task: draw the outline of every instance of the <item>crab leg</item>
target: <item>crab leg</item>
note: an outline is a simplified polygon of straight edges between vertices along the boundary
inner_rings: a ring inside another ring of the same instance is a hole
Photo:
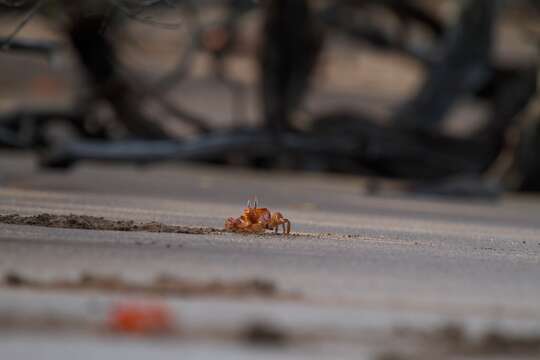
[[[289,234],[291,229],[291,224],[289,220],[287,219],[283,219],[283,228],[284,234]],[[287,226],[286,231],[285,228],[285,223]]]

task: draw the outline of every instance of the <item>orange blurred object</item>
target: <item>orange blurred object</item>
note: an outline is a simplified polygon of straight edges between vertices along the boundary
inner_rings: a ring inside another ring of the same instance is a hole
[[[165,305],[161,304],[127,303],[115,305],[109,315],[109,326],[113,331],[125,333],[142,334],[150,334],[167,332],[172,330],[173,324],[173,316],[170,311]]]

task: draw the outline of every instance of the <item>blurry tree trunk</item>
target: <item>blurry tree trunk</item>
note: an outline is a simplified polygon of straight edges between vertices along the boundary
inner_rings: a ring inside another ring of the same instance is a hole
[[[265,18],[262,30],[262,43],[259,56],[263,113],[266,127],[278,132],[288,129],[291,125],[290,118],[291,114],[300,103],[308,88],[310,79],[322,45],[322,32],[317,26],[308,4],[307,0],[267,0],[264,8]]]
[[[132,86],[121,75],[118,69],[118,63],[114,47],[104,34],[103,27],[107,20],[105,4],[98,11],[86,13],[83,6],[84,2],[75,2],[77,3],[65,5],[69,12],[70,22],[67,29],[67,33],[93,88],[95,96],[103,99],[110,104],[117,118],[131,134],[137,137],[152,139],[162,139],[167,138],[165,131],[157,124],[149,120],[143,115],[139,102],[140,96]]]
[[[520,144],[516,156],[517,164],[516,164],[520,179],[520,184],[518,184],[518,189],[522,191],[540,191],[540,118],[537,113],[537,117],[532,122],[522,129]]]

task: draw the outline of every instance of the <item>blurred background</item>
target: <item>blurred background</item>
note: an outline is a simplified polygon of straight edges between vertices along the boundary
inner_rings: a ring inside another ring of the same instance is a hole
[[[200,359],[358,359],[383,360],[540,358],[540,200],[540,91],[540,0],[0,0],[0,358],[13,359],[193,358]],[[260,206],[281,214],[292,222],[292,234],[245,234],[223,231],[225,219],[240,217],[246,201],[258,197]]]
[[[540,105],[537,88],[540,36],[538,1],[417,1],[413,0],[357,1],[254,1],[250,0],[160,1],[66,1],[2,0],[0,34],[0,148],[36,153],[43,168],[66,169],[84,160],[139,163],[166,161],[193,161],[228,166],[368,175],[370,191],[376,192],[389,186],[412,192],[487,197],[497,196],[503,191],[536,191],[540,190]]]

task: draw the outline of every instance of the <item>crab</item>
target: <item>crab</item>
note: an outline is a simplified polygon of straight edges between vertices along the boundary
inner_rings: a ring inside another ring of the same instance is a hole
[[[274,230],[275,233],[278,233],[280,224],[281,226],[282,224],[283,234],[290,234],[291,225],[290,221],[284,217],[280,212],[271,213],[267,208],[257,208],[257,199],[255,198],[253,202],[249,201],[247,202],[247,206],[240,217],[236,218],[229,217],[225,222],[225,229],[229,231],[248,233],[263,233],[267,230]]]

